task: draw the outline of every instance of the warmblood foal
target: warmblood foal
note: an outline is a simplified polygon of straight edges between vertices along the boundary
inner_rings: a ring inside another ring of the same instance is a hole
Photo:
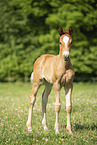
[[[65,88],[66,96],[66,102],[67,120],[67,128],[70,133],[72,133],[71,130],[70,118],[71,112],[72,103],[71,102],[71,96],[73,85],[73,79],[75,74],[71,63],[70,60],[70,50],[72,42],[72,40],[71,36],[73,32],[73,30],[71,26],[68,31],[63,31],[62,27],[60,27],[58,31],[59,31],[60,37],[60,51],[58,55],[57,56],[48,54],[43,55],[38,58],[34,64],[34,69],[32,77],[33,77],[33,85],[31,93],[29,99],[29,112],[27,124],[28,129],[29,131],[33,130],[31,128],[32,108],[33,109],[36,98],[36,96],[39,86],[44,83],[45,84],[45,88],[43,93],[42,96],[42,107],[43,119],[42,123],[44,127],[44,131],[45,130],[47,129],[46,120],[46,107],[48,99],[48,95],[50,94],[52,86],[53,85],[55,93],[56,100],[55,107],[56,116],[55,129],[56,134],[60,132],[58,131],[59,125],[59,113],[61,106],[59,95],[60,91],[60,90],[63,86]]]

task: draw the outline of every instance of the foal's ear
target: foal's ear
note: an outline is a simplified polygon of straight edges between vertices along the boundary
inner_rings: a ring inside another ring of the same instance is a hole
[[[63,34],[63,30],[62,27],[59,27],[58,31],[60,36]]]
[[[73,27],[72,29],[71,25],[68,31],[71,36],[73,32]]]

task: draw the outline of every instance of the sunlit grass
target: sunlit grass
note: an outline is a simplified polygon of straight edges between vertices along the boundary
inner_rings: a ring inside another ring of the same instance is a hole
[[[28,131],[26,125],[28,114],[28,104],[29,96],[32,86],[31,84],[27,83],[1,83],[0,86],[0,144],[22,144],[20,145],[28,144],[32,145],[33,144],[37,145],[40,144],[46,144],[50,145],[54,144],[55,145],[59,144],[74,145],[80,145],[87,144],[91,145],[93,144],[97,144],[96,136],[97,136],[96,132],[97,126],[97,113],[96,115],[97,109],[97,84],[87,83],[74,83],[74,87],[72,97],[73,103],[72,110],[71,123],[72,127],[73,135],[69,135],[68,131],[66,129],[66,113],[65,96],[64,89],[61,90],[60,98],[61,102],[60,121],[59,129],[60,133],[59,135],[55,135],[54,127],[55,121],[55,98],[53,89],[50,95],[47,107],[47,122],[49,131],[45,132],[41,123],[42,121],[41,97],[41,95],[44,87],[41,87],[37,95],[37,99],[34,107],[33,116],[32,126],[33,130],[30,134]]]

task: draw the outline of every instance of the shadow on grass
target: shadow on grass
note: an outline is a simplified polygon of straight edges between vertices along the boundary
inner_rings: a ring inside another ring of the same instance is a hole
[[[82,130],[86,129],[87,130],[96,130],[97,129],[97,125],[95,124],[84,124],[82,125],[79,123],[80,124],[76,123],[73,125],[73,128],[75,131],[79,129]]]

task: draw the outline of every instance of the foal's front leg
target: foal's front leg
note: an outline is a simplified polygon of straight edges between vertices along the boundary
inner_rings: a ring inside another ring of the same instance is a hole
[[[66,127],[70,134],[72,133],[71,128],[71,122],[70,124],[71,120],[71,114],[72,104],[71,99],[72,89],[72,85],[68,85],[70,86],[65,86],[66,100],[66,104],[67,118],[67,127]]]
[[[55,107],[56,116],[55,129],[55,133],[58,134],[59,132],[58,128],[59,130],[59,114],[61,106],[59,95],[60,91],[60,86],[59,85],[55,83],[53,86],[54,88],[56,100]]]

